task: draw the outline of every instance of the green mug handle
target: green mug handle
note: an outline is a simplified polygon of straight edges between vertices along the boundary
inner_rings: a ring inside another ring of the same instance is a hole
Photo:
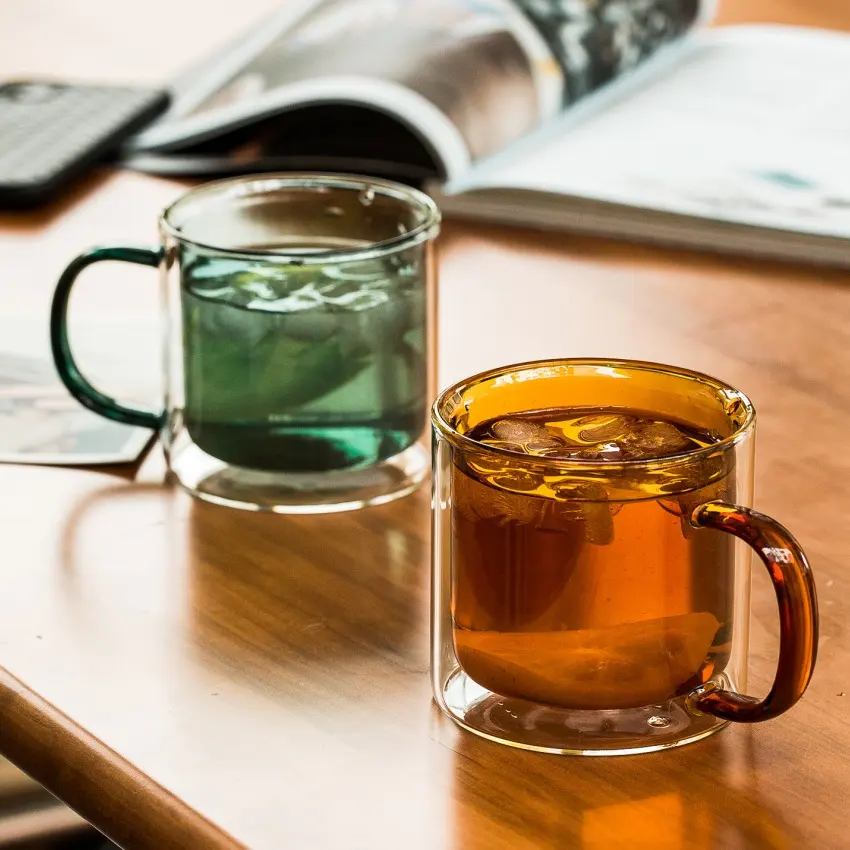
[[[70,348],[67,327],[67,314],[70,296],[73,285],[81,271],[95,262],[113,260],[154,267],[158,267],[163,255],[160,249],[125,246],[107,246],[89,249],[71,261],[58,280],[52,301],[50,321],[50,332],[52,355],[60,378],[69,391],[83,406],[108,419],[125,424],[155,429],[159,429],[163,420],[163,413],[141,408],[125,406],[94,388],[79,370]]]

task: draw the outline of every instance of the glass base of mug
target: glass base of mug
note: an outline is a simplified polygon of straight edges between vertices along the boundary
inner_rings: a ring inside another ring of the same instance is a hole
[[[661,704],[628,709],[590,711],[563,709],[514,698],[500,696],[480,686],[459,668],[448,679],[442,691],[443,708],[450,718],[463,728],[487,739],[521,749],[560,754],[591,756],[608,756],[646,753],[685,745],[699,740],[724,728],[730,722],[690,710],[683,696]]]
[[[184,432],[178,436],[167,453],[171,474],[184,489],[201,500],[233,508],[288,514],[315,514],[347,511],[392,501],[413,492],[426,478],[430,468],[430,456],[423,446],[415,444],[399,454],[368,468],[310,473],[267,472],[229,465],[206,453],[193,443]]]

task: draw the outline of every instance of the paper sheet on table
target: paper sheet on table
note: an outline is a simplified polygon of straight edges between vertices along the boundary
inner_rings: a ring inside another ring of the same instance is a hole
[[[49,353],[46,321],[18,317],[13,321],[0,322],[0,462],[59,465],[95,465],[135,462],[154,435],[151,431],[110,421],[82,407],[61,384]],[[101,319],[81,324],[72,335],[80,338],[74,346],[83,370],[97,386],[109,394],[142,399],[150,406],[156,381],[151,368],[158,366],[157,337],[149,322],[117,322]]]

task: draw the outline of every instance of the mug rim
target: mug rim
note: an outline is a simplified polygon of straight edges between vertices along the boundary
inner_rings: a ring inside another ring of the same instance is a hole
[[[441,213],[435,201],[424,192],[397,182],[360,175],[317,172],[274,172],[208,181],[183,193],[163,210],[158,221],[163,232],[184,244],[233,257],[293,261],[299,264],[322,264],[361,261],[396,252],[430,240],[438,234],[441,220]],[[186,236],[172,219],[186,201],[231,194],[234,199],[286,188],[291,189],[343,189],[351,191],[375,190],[386,196],[419,209],[422,214],[422,221],[412,229],[389,238],[353,248],[335,248],[303,254],[293,254],[282,248],[231,248],[213,244]]]
[[[630,470],[679,464],[714,455],[719,451],[727,451],[739,443],[752,429],[756,420],[755,407],[747,395],[728,383],[702,372],[650,361],[606,358],[548,358],[539,360],[520,362],[483,371],[457,382],[440,392],[432,406],[431,413],[432,424],[442,437],[457,448],[500,456],[512,460],[523,458],[524,462],[553,468],[560,472],[622,469]],[[657,458],[643,458],[612,461],[601,459],[560,459],[523,454],[495,446],[483,444],[457,431],[442,414],[442,409],[452,396],[460,396],[463,392],[484,381],[514,372],[547,367],[591,366],[631,369],[637,371],[660,372],[671,376],[705,384],[741,402],[746,412],[744,419],[733,432],[716,443]]]

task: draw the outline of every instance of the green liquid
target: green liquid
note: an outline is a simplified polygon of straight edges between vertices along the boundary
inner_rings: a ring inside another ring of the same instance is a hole
[[[183,301],[185,393],[184,422],[193,441],[205,452],[229,464],[268,471],[306,472],[358,468],[392,457],[412,445],[420,436],[426,416],[425,287],[420,271],[420,249],[391,257],[345,264],[311,265],[308,253],[331,245],[304,247],[305,263],[284,265],[273,261],[199,257],[184,264]]]

